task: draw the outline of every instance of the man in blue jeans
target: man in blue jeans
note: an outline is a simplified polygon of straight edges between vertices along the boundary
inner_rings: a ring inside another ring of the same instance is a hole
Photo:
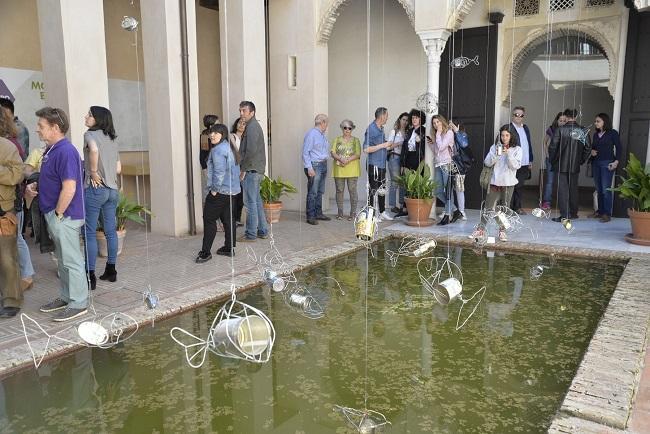
[[[242,101],[239,106],[240,116],[246,123],[246,127],[242,137],[240,148],[240,154],[241,158],[240,165],[244,204],[247,210],[247,215],[244,235],[236,240],[240,242],[252,242],[259,238],[264,239],[268,238],[268,229],[260,191],[260,184],[266,169],[266,158],[264,136],[261,126],[255,117],[255,104],[249,101]]]
[[[322,203],[322,197],[325,191],[325,183],[327,172],[327,161],[329,157],[329,151],[330,145],[325,135],[328,125],[328,116],[324,114],[318,114],[315,118],[315,127],[308,131],[304,138],[302,155],[303,159],[304,169],[308,182],[306,206],[307,222],[312,225],[317,225],[319,220],[328,221],[332,219],[323,214]]]
[[[46,219],[50,236],[54,242],[61,285],[59,297],[40,307],[40,311],[46,313],[60,311],[54,315],[53,320],[59,322],[71,320],[86,313],[88,302],[88,282],[86,278],[85,263],[79,242],[80,230],[84,223],[84,214],[82,174],[82,165],[79,153],[74,146],[65,136],[69,128],[69,122],[65,112],[57,108],[46,107],[36,112],[38,121],[36,130],[41,140],[46,143],[46,150],[43,156],[40,174],[38,183],[28,184],[25,195],[29,198],[38,194],[40,208]]]

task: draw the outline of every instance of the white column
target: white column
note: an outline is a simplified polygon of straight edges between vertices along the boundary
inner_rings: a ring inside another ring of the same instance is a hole
[[[618,60],[617,81],[615,87],[614,104],[612,120],[613,128],[618,130],[620,125],[621,108],[623,97],[623,89],[625,65],[629,19],[629,11],[626,7],[622,12],[621,17],[620,37],[618,55]]]
[[[418,32],[422,42],[427,58],[427,92],[433,96],[435,102],[432,113],[427,113],[426,125],[427,131],[429,136],[433,137],[431,130],[431,119],[433,115],[438,113],[438,106],[441,56],[444,50],[447,40],[450,35],[449,31],[445,29],[431,30]],[[425,162],[431,169],[432,176],[434,176],[434,155],[430,146],[426,146],[425,151]],[[435,217],[437,207],[433,206],[430,216]]]
[[[109,106],[103,6],[103,0],[37,0],[43,77],[46,87],[46,105],[64,109],[70,118],[70,128],[68,135],[74,145],[81,151],[83,144],[83,133],[87,129],[84,124],[84,117],[91,105]]]
[[[267,123],[266,47],[264,0],[221,0],[219,10],[220,29],[222,94],[223,119],[229,127],[239,115],[239,103],[244,100],[252,101],[256,107],[256,116],[265,134],[265,141],[268,147]]]
[[[175,236],[189,233],[189,220],[184,112],[179,0],[141,0],[143,51],[145,70],[145,86],[149,148],[150,182],[151,186],[152,230],[159,233]],[[199,144],[198,75],[196,57],[196,30],[195,1],[187,0],[187,23],[190,97],[191,133],[194,197],[194,209],[198,231],[202,229],[201,209],[202,205],[198,156]]]

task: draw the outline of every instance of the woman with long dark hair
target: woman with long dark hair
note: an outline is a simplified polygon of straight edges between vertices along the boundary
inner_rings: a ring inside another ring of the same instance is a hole
[[[389,206],[392,213],[399,213],[400,209],[404,207],[404,190],[399,187],[396,180],[401,174],[401,154],[409,122],[409,114],[406,112],[400,114],[395,122],[394,127],[389,134],[388,141],[394,143],[388,152],[388,159],[387,164],[390,177],[389,198]]]
[[[85,228],[87,255],[87,270],[91,288],[95,290],[96,284],[95,268],[97,255],[96,229],[100,214],[102,218],[102,226],[107,242],[108,257],[105,270],[99,279],[115,282],[117,277],[116,266],[118,245],[116,212],[119,196],[117,181],[117,176],[121,170],[118,146],[115,140],[116,135],[110,110],[100,106],[91,106],[85,118],[85,125],[89,128],[84,135],[84,167],[85,175],[84,182]]]
[[[426,116],[423,111],[416,109],[412,109],[409,113],[409,125],[405,134],[401,150],[400,161],[401,173],[406,169],[415,170],[424,159],[426,139],[426,127],[423,125],[426,120]],[[394,217],[402,217],[408,215],[405,205],[403,201],[401,210]]]
[[[591,153],[593,178],[598,196],[598,210],[591,215],[592,218],[599,218],[601,222],[605,223],[611,221],[613,194],[609,189],[612,185],[612,180],[615,172],[618,166],[618,158],[621,154],[621,144],[618,132],[612,128],[612,124],[609,116],[605,113],[599,113],[596,117],[594,123],[596,130],[593,136]]]
[[[211,249],[217,230],[217,220],[221,220],[224,228],[225,236],[224,245],[217,250],[215,254],[231,257],[235,255],[234,248],[236,244],[236,226],[233,220],[232,212],[236,197],[241,192],[240,177],[240,159],[239,152],[230,141],[228,128],[222,124],[215,124],[210,129],[209,137],[212,148],[207,161],[207,168],[208,178],[207,183],[208,191],[203,212],[204,232],[202,247],[195,260],[196,263],[204,263],[212,258]]]
[[[522,151],[518,141],[518,137],[513,126],[505,124],[501,127],[495,141],[484,160],[484,165],[488,167],[494,167],[487,195],[481,215],[481,220],[477,228],[471,236],[474,239],[485,237],[485,229],[487,222],[487,218],[485,210],[494,210],[498,202],[507,207],[510,203],[514,189],[514,187],[518,182],[516,174],[521,165]],[[499,240],[503,242],[507,241],[507,236],[505,230],[500,229],[498,234]]]

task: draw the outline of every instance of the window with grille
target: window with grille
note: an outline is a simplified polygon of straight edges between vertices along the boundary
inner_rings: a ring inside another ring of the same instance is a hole
[[[539,13],[540,0],[515,0],[515,16],[526,16],[535,15]]]
[[[589,7],[597,7],[613,5],[614,4],[614,0],[586,0],[586,6]]]
[[[550,11],[560,11],[564,10],[571,9],[573,8],[575,4],[575,0],[550,0],[550,4],[549,5]]]

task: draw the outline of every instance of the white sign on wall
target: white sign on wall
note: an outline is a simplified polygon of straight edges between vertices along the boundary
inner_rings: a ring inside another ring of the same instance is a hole
[[[146,108],[144,96],[144,83],[128,80],[108,79],[109,100],[110,108],[112,112],[120,150],[125,151],[148,150],[146,119]],[[30,149],[34,149],[40,141],[35,131],[37,121],[35,112],[46,105],[46,88],[41,71],[0,67],[0,78],[15,98],[15,113],[26,125],[30,134]]]

